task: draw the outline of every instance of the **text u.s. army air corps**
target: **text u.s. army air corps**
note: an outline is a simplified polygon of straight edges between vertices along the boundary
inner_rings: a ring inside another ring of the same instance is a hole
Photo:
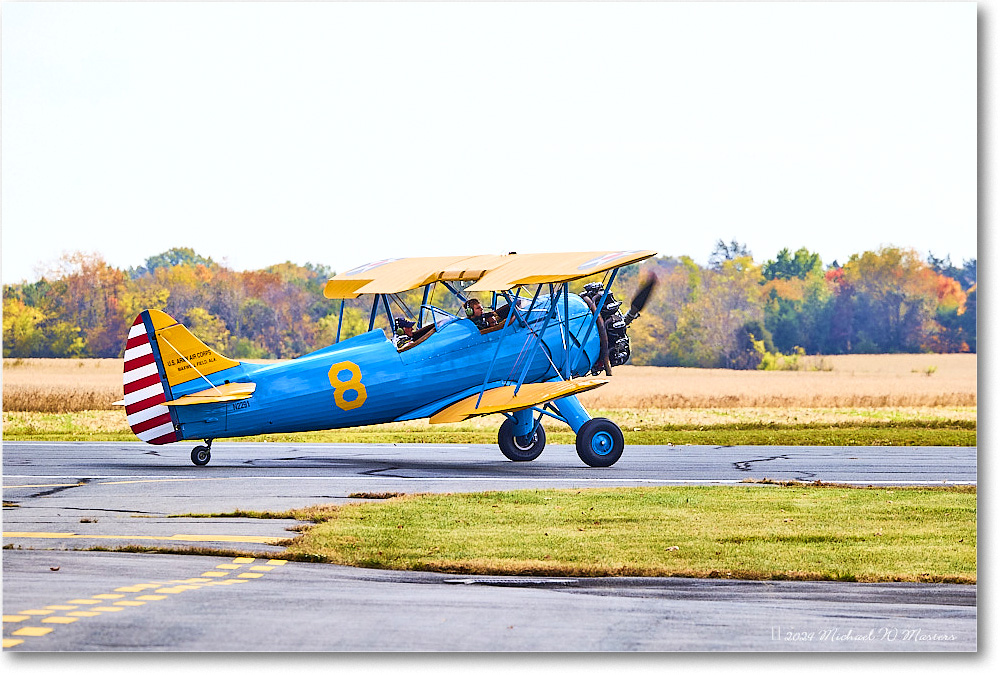
[[[188,355],[186,358],[179,358],[170,360],[165,363],[165,367],[177,367],[178,372],[191,368],[192,364],[195,368],[215,362],[216,358],[211,350],[205,350]]]

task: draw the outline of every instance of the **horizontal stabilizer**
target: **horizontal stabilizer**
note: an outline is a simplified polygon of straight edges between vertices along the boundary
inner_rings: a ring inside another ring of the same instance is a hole
[[[431,424],[459,422],[475,416],[525,409],[537,405],[556,399],[590,390],[606,384],[608,380],[598,379],[578,380],[523,384],[515,396],[516,386],[512,385],[491,389],[484,392],[477,408],[476,404],[479,397],[478,392],[447,407],[430,417]]]
[[[167,401],[163,404],[169,406],[186,405],[192,405],[232,401],[250,398],[257,387],[255,383],[231,383],[220,385],[186,395],[174,400]]]

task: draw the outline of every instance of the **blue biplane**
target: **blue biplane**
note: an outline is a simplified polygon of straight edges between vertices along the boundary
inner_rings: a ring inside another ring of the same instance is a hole
[[[157,445],[192,439],[205,440],[190,453],[196,466],[209,463],[213,439],[273,433],[321,430],[427,418],[433,423],[458,422],[474,416],[501,413],[506,416],[497,436],[501,452],[512,461],[530,461],[539,456],[545,445],[544,415],[568,424],[575,431],[578,456],[589,466],[606,467],[616,463],[625,448],[622,431],[612,420],[590,417],[575,395],[608,382],[594,377],[629,359],[627,328],[648,299],[655,277],[641,287],[624,317],[610,289],[620,268],[656,255],[652,250],[603,252],[406,258],[381,260],[340,273],[326,282],[324,296],[342,301],[336,344],[294,359],[266,365],[233,360],[214,351],[166,313],[153,309],[141,312],[130,329],[124,354],[124,404],[130,429],[142,440]],[[368,332],[340,341],[345,300],[373,295]],[[423,302],[416,314],[404,307],[411,318],[393,316],[391,302],[399,303],[399,294],[423,288]],[[456,314],[428,303],[431,288],[441,284],[463,304]],[[569,282],[604,273],[604,280],[586,284],[581,294],[569,293]],[[384,309],[390,334],[374,326]],[[489,293],[488,310],[475,295]]]

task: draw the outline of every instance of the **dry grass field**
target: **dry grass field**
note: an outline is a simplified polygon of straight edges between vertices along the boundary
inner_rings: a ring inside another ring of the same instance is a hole
[[[748,413],[759,419],[761,415],[784,419],[799,409],[974,408],[977,404],[977,357],[973,354],[922,354],[918,355],[850,355],[821,357],[805,363],[806,369],[795,371],[744,371],[624,366],[615,369],[609,384],[580,396],[587,408],[644,411],[685,410],[690,415],[693,409],[735,409],[732,414]],[[87,410],[115,410],[111,403],[122,398],[122,361],[115,359],[3,359],[3,411],[63,413]]]
[[[3,411],[48,412],[59,413],[89,410],[113,410],[112,402],[123,398],[123,362],[119,359],[10,359],[4,358],[3,363]]]
[[[973,354],[903,354],[899,355],[850,355],[815,357],[805,363],[806,369],[794,371],[740,371],[716,369],[666,368],[627,366],[616,368],[609,384],[581,395],[581,401],[592,407],[604,409],[767,408],[884,408],[907,407],[968,407],[977,405],[977,356]]]

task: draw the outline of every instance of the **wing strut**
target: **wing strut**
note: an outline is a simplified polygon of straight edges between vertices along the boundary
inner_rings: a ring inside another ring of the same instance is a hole
[[[478,408],[490,379],[491,374],[502,345],[510,327],[514,324],[515,319],[522,319],[526,326],[528,324],[527,319],[520,316],[520,311],[518,307],[518,301],[520,293],[520,288],[519,286],[515,294],[512,298],[508,292],[504,292],[511,309],[509,313],[505,324],[501,331],[499,339],[485,377],[483,384],[476,402],[476,408]],[[537,299],[541,286],[535,292],[535,299]],[[534,298],[531,305],[534,306]]]
[[[373,297],[372,306],[370,314],[369,331],[373,330],[376,316],[377,312],[378,302],[379,297],[377,293]]]
[[[340,340],[346,299],[341,299],[340,310],[338,322],[337,334],[336,335],[335,344],[339,344]]]
[[[565,289],[566,283],[563,283],[553,299],[553,284],[549,283],[549,288],[550,294],[549,309],[546,314],[543,324],[539,332],[535,335],[536,339],[520,376],[514,394],[516,396],[522,385],[530,367],[533,358],[544,335],[551,318],[555,315],[558,306],[559,296]],[[529,331],[534,333],[529,324]]]

